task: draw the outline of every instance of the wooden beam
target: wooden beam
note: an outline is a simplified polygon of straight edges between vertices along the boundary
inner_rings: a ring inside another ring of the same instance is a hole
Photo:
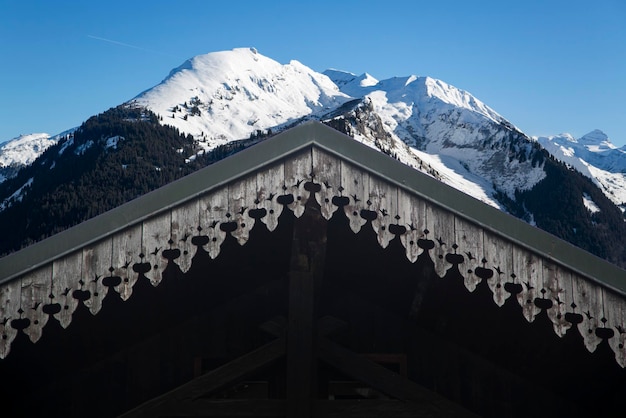
[[[285,355],[286,343],[285,338],[279,338],[221,366],[212,371],[200,376],[177,388],[165,394],[148,401],[120,416],[123,417],[148,417],[168,415],[176,415],[178,406],[184,408],[184,404],[224,387],[255,372]]]
[[[311,416],[311,400],[313,396],[314,385],[313,354],[313,281],[311,275],[305,272],[290,272],[290,281],[289,312],[287,336],[287,386],[288,412],[287,417],[304,418]]]
[[[312,416],[312,402],[317,396],[317,364],[314,346],[315,328],[314,298],[315,290],[323,275],[326,249],[326,222],[321,215],[319,208],[310,203],[307,207],[305,213],[294,222],[291,261],[289,277],[289,309],[287,325],[287,418],[306,418]]]
[[[456,404],[402,376],[351,351],[323,337],[319,337],[317,344],[319,357],[332,366],[354,378],[369,385],[378,390],[396,399],[408,401],[417,402],[423,410],[423,417],[477,417]]]

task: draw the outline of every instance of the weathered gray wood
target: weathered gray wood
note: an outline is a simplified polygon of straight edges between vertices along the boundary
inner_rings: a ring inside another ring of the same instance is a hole
[[[228,192],[229,196],[228,205],[228,213],[230,216],[229,221],[236,222],[236,229],[230,233],[237,241],[241,245],[246,244],[249,238],[250,231],[254,225],[256,219],[249,217],[249,210],[254,207],[256,196],[256,175],[252,175],[228,185]]]
[[[407,258],[410,262],[414,263],[423,250],[418,246],[418,240],[426,238],[424,231],[426,228],[426,205],[423,200],[407,192],[402,189],[398,189],[398,214],[399,218],[397,221],[398,224],[406,228],[406,232],[400,236],[401,243],[405,248]]]
[[[381,179],[370,175],[369,182],[369,194],[365,208],[374,212],[378,215],[370,222],[378,238],[378,243],[382,248],[386,248],[391,240],[394,236],[389,229],[389,225],[398,222],[395,217],[398,213],[397,208],[398,196],[396,187]]]
[[[220,389],[235,381],[251,374],[285,355],[286,342],[284,338],[279,338],[253,351],[190,381],[156,398],[152,399],[120,416],[123,417],[151,417],[161,415],[174,415],[177,410],[177,405],[194,400]]]
[[[349,220],[351,229],[354,233],[358,233],[362,227],[367,221],[360,216],[361,210],[366,207],[366,202],[368,198],[369,176],[366,172],[353,166],[343,160],[341,163],[341,186],[342,188],[341,195],[348,198],[348,202],[344,207],[345,214]]]
[[[262,208],[266,210],[266,215],[262,220],[270,231],[274,231],[278,225],[279,218],[283,209],[283,205],[279,203],[277,199],[282,193],[282,187],[285,183],[285,173],[283,163],[266,168],[257,172],[257,208]]]
[[[50,264],[31,272],[21,278],[21,307],[22,313],[20,316],[29,320],[30,324],[24,329],[24,333],[29,336],[30,340],[34,343],[38,341],[42,334],[42,329],[48,321],[49,316],[42,311],[43,306],[48,300],[50,285],[52,274],[52,265]]]
[[[138,274],[133,269],[133,265],[141,261],[139,254],[141,253],[142,225],[136,224],[116,234],[112,238],[112,263],[114,270],[111,275],[121,278],[120,284],[114,288],[120,295],[121,299],[125,301],[131,296],[134,285],[138,278]]]
[[[513,253],[512,244],[491,232],[484,231],[484,254],[487,261],[486,267],[493,270],[493,276],[487,280],[487,284],[492,292],[494,301],[498,306],[502,306],[510,295],[505,289],[505,283],[511,280],[510,276],[513,270]]]
[[[614,331],[614,336],[608,339],[608,343],[615,354],[615,358],[617,362],[622,368],[626,367],[626,303],[622,297],[606,289],[603,289],[603,296],[605,315],[607,322],[605,327],[610,328]]]
[[[451,265],[446,259],[447,254],[453,252],[453,245],[455,244],[454,219],[454,215],[436,206],[431,203],[427,203],[426,208],[426,228],[428,231],[427,237],[435,242],[435,246],[431,252],[432,257],[436,274],[440,277],[444,277]]]
[[[67,328],[71,322],[73,314],[80,301],[73,297],[73,292],[80,288],[79,280],[82,278],[82,265],[83,255],[81,249],[54,261],[52,275],[51,286],[52,303],[58,304],[59,310],[54,316],[63,328]]]
[[[9,354],[11,345],[16,336],[18,331],[10,325],[12,321],[19,318],[18,310],[20,309],[21,301],[21,280],[14,280],[4,284],[0,288],[0,359],[4,359]]]
[[[220,228],[221,224],[227,220],[226,214],[228,213],[228,189],[224,187],[200,199],[200,224],[202,229],[201,233],[208,236],[209,240],[207,246],[207,251],[211,258],[216,258],[219,254],[223,242],[227,233]]]
[[[517,299],[522,309],[524,317],[530,322],[534,321],[535,316],[542,310],[533,303],[538,296],[543,285],[542,274],[542,260],[534,254],[518,246],[513,246],[513,273],[515,276],[513,282],[521,285],[521,292],[517,294]]]
[[[152,285],[156,286],[162,281],[162,274],[167,266],[168,261],[162,255],[163,250],[169,248],[169,242],[171,235],[171,212],[168,211],[147,220],[143,222],[142,239],[142,253],[144,256],[142,262],[150,263],[152,267],[146,275]]]
[[[458,216],[455,219],[455,241],[458,246],[457,253],[462,254],[464,258],[464,262],[458,267],[464,278],[465,287],[471,292],[475,290],[477,286],[483,279],[475,274],[476,268],[483,266],[484,253],[483,236],[483,229],[472,223]]]
[[[187,272],[191,266],[192,259],[196,249],[192,243],[192,237],[198,235],[198,227],[200,224],[200,207],[198,198],[193,200],[172,210],[172,227],[171,236],[172,242],[170,248],[176,249],[180,249],[180,255],[175,261],[179,267],[183,272]]]
[[[313,148],[312,153],[313,176],[313,181],[321,186],[321,190],[314,195],[321,208],[322,217],[329,220],[338,207],[332,203],[333,196],[339,196],[339,187],[341,184],[341,163],[339,159],[317,148]]]
[[[311,180],[312,166],[312,157],[310,149],[306,149],[288,160],[284,162],[285,174],[285,194],[292,194],[294,199],[288,206],[293,212],[295,216],[299,218],[304,213],[305,207],[309,197],[309,193],[304,187],[307,181]]]
[[[543,270],[543,285],[546,292],[543,298],[548,299],[552,302],[552,306],[547,309],[547,314],[553,325],[554,331],[559,337],[563,337],[567,331],[571,327],[571,323],[565,320],[565,315],[568,311],[568,307],[565,303],[566,298],[565,295],[572,287],[571,278],[571,274],[553,263],[544,259],[542,264]]]
[[[590,352],[594,352],[601,340],[596,334],[596,329],[602,324],[601,320],[603,317],[603,303],[602,299],[603,295],[602,290],[599,286],[578,275],[573,273],[572,277],[574,292],[574,302],[578,307],[579,312],[582,313],[583,321],[576,325],[584,341],[585,346]]]
[[[83,302],[93,315],[97,314],[102,306],[102,302],[107,293],[108,289],[102,282],[103,278],[110,275],[110,269],[112,265],[112,239],[109,238],[84,248],[83,251],[83,269],[81,290],[89,292],[89,297]]]

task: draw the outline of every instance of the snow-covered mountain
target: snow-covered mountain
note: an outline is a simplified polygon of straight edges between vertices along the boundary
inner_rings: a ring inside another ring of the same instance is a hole
[[[525,156],[531,152],[531,144],[523,140],[523,134],[503,117],[467,92],[430,77],[397,77],[379,82],[367,73],[360,76],[335,70],[328,70],[324,73],[336,82],[342,91],[350,96],[364,98],[370,102],[373,112],[379,116],[385,129],[397,143],[396,147],[407,149],[409,153],[436,171],[439,179],[496,207],[502,207],[493,196],[500,192],[512,197],[515,190],[529,189],[546,175],[542,169],[525,158],[510,158],[512,153]],[[398,151],[393,154],[412,166],[410,159]]]
[[[595,130],[577,139],[566,133],[547,137],[534,137],[551,155],[567,164],[593,180],[611,200],[623,210],[626,210],[626,147],[618,148],[613,144],[605,133],[600,130]]]
[[[162,117],[164,124],[169,124],[188,134],[192,135],[209,149],[232,140],[247,138],[258,130],[278,129],[286,124],[306,116],[315,117],[339,106],[350,99],[331,80],[296,61],[283,65],[258,53],[254,48],[239,48],[231,51],[216,52],[192,58],[174,70],[160,84],[141,94],[131,101],[135,104],[145,106]]]
[[[380,81],[366,73],[359,76],[348,72],[332,69],[320,74],[295,60],[283,65],[259,53],[253,48],[238,48],[194,57],[173,70],[160,84],[140,94],[128,103],[144,106],[160,116],[162,122],[194,137],[202,149],[209,150],[227,142],[271,131],[275,132],[307,118],[326,120],[345,117],[346,113],[358,111],[361,118],[370,118],[369,125],[380,124],[376,129],[360,132],[366,124],[361,119],[361,129],[351,129],[349,134],[364,143],[376,147],[421,170],[494,206],[502,208],[501,203],[494,197],[503,193],[511,199],[516,191],[532,188],[546,173],[529,158],[532,146],[520,139],[526,137],[521,131],[495,111],[467,92],[430,77],[396,77]],[[566,135],[535,139],[551,153],[593,179],[617,205],[626,201],[626,181],[621,173],[626,159],[620,158],[625,151],[614,147],[603,134],[595,131],[578,141]],[[50,145],[56,142],[65,133],[52,137],[42,133],[19,137],[0,146],[0,182],[13,175],[17,167],[29,164]],[[381,133],[388,138],[383,145],[380,138]]]
[[[52,136],[46,133],[38,133],[23,135],[0,144],[0,183],[13,176],[22,167],[32,163],[47,149],[58,142],[61,137],[75,130],[71,129],[60,134]]]
[[[49,135],[45,133],[34,133],[36,134],[23,135],[6,142],[0,144],[0,183],[7,178],[13,176],[18,169],[23,166],[32,163],[43,151],[56,142],[53,138],[52,140]]]
[[[531,138],[488,106],[467,92],[430,77],[409,76],[378,80],[368,73],[360,75],[334,69],[319,73],[296,61],[282,64],[260,54],[253,48],[240,48],[194,57],[173,70],[161,83],[133,98],[109,115],[95,117],[91,127],[77,128],[77,137],[61,134],[52,138],[45,135],[32,136],[30,143],[24,137],[6,143],[0,150],[0,160],[13,169],[6,176],[12,176],[17,166],[30,164],[45,148],[43,144],[54,143],[64,138],[64,144],[38,164],[47,170],[43,176],[53,175],[58,168],[55,158],[64,158],[66,147],[74,147],[73,155],[78,156],[93,147],[92,157],[117,151],[117,147],[108,146],[107,138],[127,138],[122,142],[133,142],[124,124],[130,121],[152,123],[164,129],[172,127],[185,135],[185,146],[176,150],[188,164],[208,151],[222,150],[226,144],[233,149],[248,146],[251,141],[238,141],[270,135],[308,119],[320,120],[352,137],[485,202],[508,212],[617,263],[626,264],[625,243],[608,242],[605,237],[626,229],[623,216],[616,206],[626,201],[625,150],[614,147],[603,133],[595,131],[577,140],[567,135],[544,138]],[[37,175],[24,175],[9,182],[0,177],[0,213],[39,187]],[[19,158],[10,154],[21,143],[24,148]],[[124,156],[121,168],[133,167],[133,161]],[[547,158],[546,150],[568,166]],[[142,164],[160,165],[142,156]],[[593,180],[600,188],[575,171],[572,166]],[[569,188],[568,193],[555,192],[563,188]]]
[[[381,149],[408,164],[428,172],[442,180],[496,207],[503,207],[493,196],[500,192],[512,196],[515,190],[529,188],[542,179],[543,171],[529,160],[514,159],[505,165],[512,148],[518,155],[530,153],[531,144],[518,141],[511,146],[512,135],[521,136],[521,132],[496,112],[468,93],[429,77],[400,77],[379,81],[367,73],[361,76],[337,70],[329,70],[321,74],[296,61],[284,65],[260,54],[253,47],[196,56],[174,70],[160,84],[136,97],[129,103],[146,107],[161,116],[163,124],[169,124],[194,137],[205,150],[236,139],[247,138],[259,132],[277,131],[304,119],[328,120],[345,117],[345,113],[358,111],[361,118],[372,119],[367,123],[349,133],[358,140]],[[381,135],[388,138],[381,142]]]

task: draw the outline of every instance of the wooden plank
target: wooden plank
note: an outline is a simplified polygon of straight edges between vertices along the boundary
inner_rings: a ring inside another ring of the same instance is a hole
[[[53,297],[50,303],[58,304],[58,312],[53,314],[63,328],[67,328],[71,322],[73,314],[79,303],[79,300],[73,297],[73,292],[80,288],[79,280],[82,278],[82,267],[83,255],[80,249],[53,262],[52,280],[50,293]]]
[[[132,269],[134,264],[141,261],[139,255],[141,252],[142,224],[136,224],[116,234],[112,238],[112,264],[114,269],[112,276],[120,277],[120,283],[113,288],[119,293],[122,300],[128,300],[132,293],[133,287],[138,278],[138,274]]]
[[[397,399],[418,402],[423,406],[425,416],[430,413],[434,416],[459,417],[469,417],[474,415],[437,394],[388,369],[354,353],[326,338],[321,337],[317,339],[320,358],[329,364],[353,378],[357,379],[390,396]]]
[[[571,325],[565,318],[568,308],[565,295],[567,292],[571,292],[572,287],[571,278],[571,274],[566,270],[547,260],[543,260],[542,266],[543,268],[543,282],[545,293],[544,298],[551,301],[551,306],[546,309],[549,318],[553,324],[554,331],[560,337],[564,336]]]
[[[540,293],[539,292],[543,285],[542,276],[542,260],[534,254],[518,246],[513,246],[513,282],[520,285],[521,290],[517,295],[518,302],[522,308],[523,316],[530,322],[534,321],[535,316],[540,312],[540,308],[536,306],[534,302]]]
[[[570,326],[569,329],[572,329],[572,325],[576,325],[570,321],[577,321],[573,318],[579,317],[581,313],[574,300],[574,292],[573,275],[571,271],[564,268],[559,268],[559,275],[564,279],[560,282],[563,289],[562,297],[560,295],[560,301],[565,312],[564,315],[564,319],[569,322]]]
[[[230,362],[192,380],[165,394],[150,400],[121,415],[121,417],[149,417],[161,415],[175,415],[179,403],[192,401],[222,388],[257,371],[285,355],[286,342],[284,338],[279,338],[252,351]]]
[[[311,149],[307,149],[286,160],[284,164],[285,174],[285,194],[291,194],[293,197],[293,202],[287,205],[293,212],[295,216],[299,218],[304,212],[310,194],[304,187],[307,181],[311,180],[312,166],[312,160]]]
[[[406,228],[406,232],[399,237],[405,249],[407,258],[410,262],[414,263],[423,251],[418,245],[418,240],[427,238],[425,232],[426,228],[426,205],[424,201],[416,196],[401,189],[398,189],[398,214],[399,218],[397,221],[398,224]]]
[[[313,308],[314,280],[311,272],[291,271],[289,275],[289,310],[287,336],[287,417],[305,417],[310,415],[314,384],[313,358]]]
[[[207,251],[212,259],[216,258],[219,254],[223,242],[226,236],[226,232],[221,229],[221,224],[227,222],[228,204],[228,189],[224,187],[200,199],[200,217],[201,233],[208,237]]]
[[[241,245],[246,244],[249,238],[250,231],[254,225],[256,219],[249,217],[249,210],[254,207],[254,202],[256,198],[256,175],[252,175],[228,185],[228,209],[227,218],[236,224],[236,229],[230,233],[237,241]]]
[[[103,278],[110,275],[110,269],[112,265],[112,239],[108,238],[83,249],[83,262],[82,260],[83,272],[80,282],[81,286],[81,290],[87,298],[82,301],[92,314],[97,314],[102,306],[102,302],[107,293],[108,289],[103,283]]]
[[[447,254],[453,251],[453,245],[455,244],[454,221],[454,215],[430,203],[426,204],[426,223],[427,237],[435,242],[435,248],[429,253],[433,261],[436,274],[440,277],[444,277],[451,265],[446,259]]]
[[[391,185],[386,181],[374,176],[370,176],[369,181],[369,190],[368,197],[365,208],[376,213],[376,217],[370,221],[372,226],[377,236],[379,245],[383,248],[387,247],[390,241],[394,238],[394,234],[389,230],[389,225],[398,222],[395,217],[398,213],[397,209],[398,201],[397,187]]]
[[[609,345],[615,354],[615,358],[617,362],[622,368],[626,367],[626,302],[623,297],[603,288],[603,298],[605,314],[607,321],[605,327],[612,329],[614,332],[614,336],[608,339]]]
[[[357,168],[342,160],[341,163],[341,195],[347,198],[347,204],[343,207],[350,224],[350,227],[354,233],[358,233],[367,221],[360,215],[361,211],[365,208],[368,194],[369,180],[369,175],[361,169]]]
[[[475,290],[477,286],[483,279],[476,274],[476,268],[484,265],[484,256],[483,229],[475,224],[469,222],[462,218],[457,216],[455,219],[455,242],[458,246],[457,253],[463,255],[464,261],[459,266],[459,270],[463,276],[465,286],[471,293]]]
[[[20,309],[21,301],[21,280],[17,279],[3,284],[0,288],[0,359],[4,359],[9,354],[11,345],[17,334],[18,330],[11,326],[12,321],[19,318],[18,310]]]
[[[334,196],[340,196],[339,187],[341,184],[341,163],[339,159],[317,148],[312,148],[313,181],[320,185],[320,190],[315,193],[315,198],[320,206],[322,215],[326,220],[330,219],[338,207],[332,201]]]
[[[484,231],[484,255],[487,262],[485,266],[493,270],[493,276],[487,279],[487,283],[493,295],[493,299],[497,306],[502,306],[510,295],[505,289],[505,284],[511,280],[511,274],[513,271],[513,245],[492,232]]]
[[[278,196],[283,193],[282,187],[285,183],[284,175],[285,173],[283,163],[272,166],[257,172],[257,200],[256,207],[266,209],[266,215],[262,220],[270,231],[274,231],[278,225],[279,218],[282,212],[284,206],[277,201]]]
[[[142,239],[141,254],[143,254],[141,262],[150,264],[150,270],[145,274],[148,279],[153,286],[157,286],[161,282],[163,273],[169,261],[162,256],[163,250],[169,248],[169,242],[171,235],[171,214],[169,211],[153,217],[143,222]]]
[[[599,286],[572,272],[572,278],[574,293],[574,302],[577,306],[577,308],[582,315],[582,321],[577,326],[580,333],[583,338],[585,346],[590,352],[594,352],[601,340],[596,334],[596,329],[601,326],[601,317],[603,319],[602,290]]]
[[[21,278],[21,304],[20,308],[22,312],[20,315],[21,320],[27,319],[29,324],[23,331],[27,335],[33,343],[37,342],[41,337],[43,328],[47,322],[49,317],[42,309],[44,305],[49,299],[50,284],[52,276],[52,263],[31,272]]]
[[[195,248],[192,242],[192,238],[198,234],[198,228],[200,225],[200,206],[198,198],[191,201],[172,210],[172,228],[171,235],[172,243],[170,247],[171,248],[180,250],[180,255],[175,261],[179,267],[183,272],[187,272],[191,266],[192,260],[195,253]]]

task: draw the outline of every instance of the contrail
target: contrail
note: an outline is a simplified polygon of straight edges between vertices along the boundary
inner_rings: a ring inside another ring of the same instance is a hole
[[[96,36],[91,35],[87,35],[87,37],[117,45],[135,49],[140,50],[146,52],[154,53],[167,56],[173,57],[173,55],[165,53],[158,51],[148,49],[133,45],[113,40]]]

